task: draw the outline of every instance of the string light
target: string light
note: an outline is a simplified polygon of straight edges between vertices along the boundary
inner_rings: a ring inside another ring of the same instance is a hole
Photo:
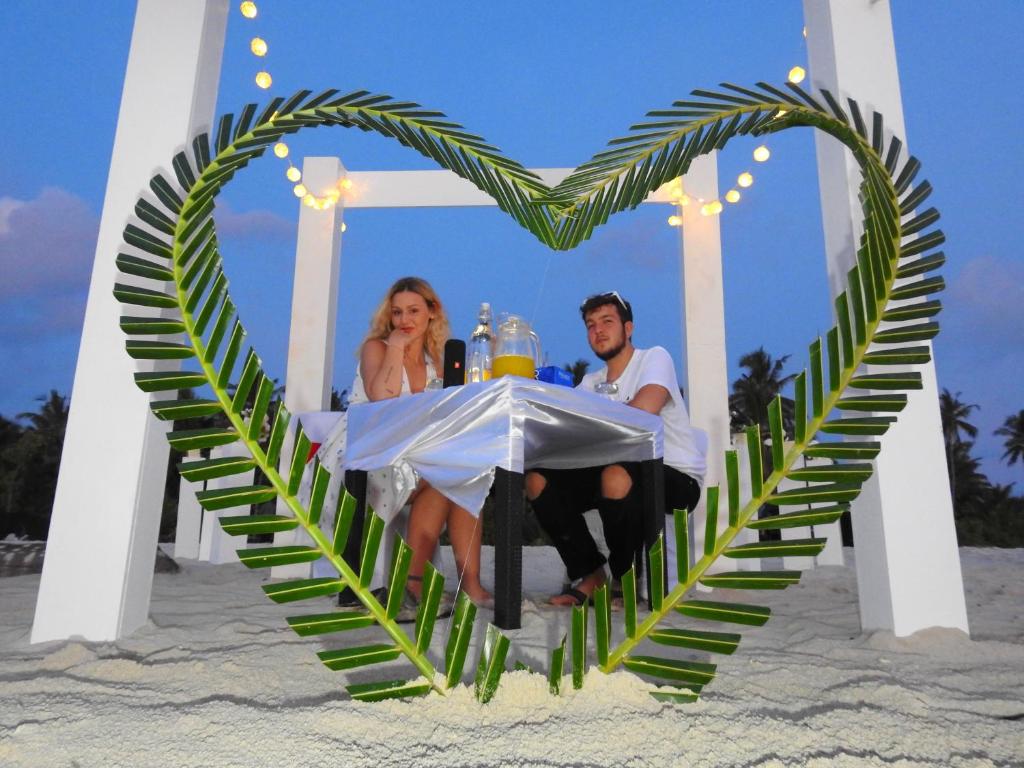
[[[752,175],[748,172],[742,172],[737,178],[737,185],[743,188],[749,188],[753,183],[753,179]]]
[[[708,216],[720,214],[723,208],[722,204],[719,200],[715,200],[702,205],[700,212],[703,216]]]
[[[286,158],[289,154],[289,149],[286,143],[282,142],[278,142],[274,145],[273,150],[274,154],[279,158]]]
[[[240,3],[240,11],[243,16],[248,19],[252,19],[256,17],[258,12],[255,2],[247,1]]]
[[[683,221],[681,216],[677,215],[672,215],[667,218],[668,225],[674,227],[678,227],[682,225]]]
[[[296,184],[293,189],[293,193],[294,193],[296,197],[303,198],[308,192],[307,188],[302,184]]]
[[[788,79],[790,83],[798,84],[804,80],[806,76],[806,72],[804,68],[800,66],[795,66],[788,72]]]
[[[725,199],[730,203],[737,203],[741,199],[741,195],[738,191],[734,189],[730,189],[725,195]]]
[[[753,159],[758,162],[766,162],[770,157],[770,151],[765,145],[761,145],[753,151]]]
[[[265,90],[271,86],[272,82],[271,75],[265,71],[259,71],[255,77],[255,81],[258,87]]]
[[[289,166],[286,172],[286,176],[289,181],[294,182],[299,182],[302,177],[301,171],[297,167],[293,166]]]
[[[344,233],[347,229],[347,227],[346,223],[342,222],[340,226],[340,231]]]
[[[266,41],[259,37],[254,37],[250,43],[250,49],[253,54],[258,57],[262,57],[267,54],[268,48]]]

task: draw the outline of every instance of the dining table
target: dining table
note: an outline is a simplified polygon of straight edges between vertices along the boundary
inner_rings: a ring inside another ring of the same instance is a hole
[[[524,474],[534,468],[565,469],[598,466],[619,462],[640,462],[642,473],[644,545],[636,558],[637,570],[651,574],[646,552],[663,532],[665,522],[662,477],[663,431],[661,417],[610,399],[599,393],[509,375],[483,382],[432,390],[392,399],[349,405],[344,452],[344,484],[358,503],[344,558],[353,566],[358,565],[366,507],[367,472],[405,465],[452,501],[478,516],[489,492],[494,492],[494,624],[503,629],[518,629],[521,623],[522,581],[522,528],[524,512]],[[303,423],[316,421],[316,414],[301,415]]]

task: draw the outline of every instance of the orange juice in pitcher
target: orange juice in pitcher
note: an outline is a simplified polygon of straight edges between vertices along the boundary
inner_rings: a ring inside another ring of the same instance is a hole
[[[515,375],[531,379],[535,378],[535,371],[540,365],[541,354],[539,339],[524,319],[515,315],[502,315],[497,329],[495,353],[493,359],[493,377],[497,378],[504,375]]]
[[[510,355],[498,355],[493,358],[493,375],[495,379],[505,375],[514,375],[532,379],[535,375],[536,366],[533,358],[529,356],[509,354]]]

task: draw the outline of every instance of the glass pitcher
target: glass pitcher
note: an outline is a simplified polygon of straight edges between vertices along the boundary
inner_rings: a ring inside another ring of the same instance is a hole
[[[500,317],[496,333],[496,345],[492,364],[494,379],[507,374],[533,379],[537,368],[541,366],[541,349],[538,336],[531,329],[529,324],[520,316],[503,313]]]

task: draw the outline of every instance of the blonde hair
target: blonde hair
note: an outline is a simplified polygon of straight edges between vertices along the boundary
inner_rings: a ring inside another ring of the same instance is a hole
[[[374,339],[385,341],[394,329],[391,318],[391,304],[395,295],[402,292],[412,292],[421,296],[434,315],[429,321],[424,340],[424,345],[435,366],[440,367],[443,363],[443,348],[450,335],[450,328],[442,302],[430,284],[420,277],[407,276],[396,281],[389,289],[371,317],[369,330],[360,347],[360,353],[366,342]]]

